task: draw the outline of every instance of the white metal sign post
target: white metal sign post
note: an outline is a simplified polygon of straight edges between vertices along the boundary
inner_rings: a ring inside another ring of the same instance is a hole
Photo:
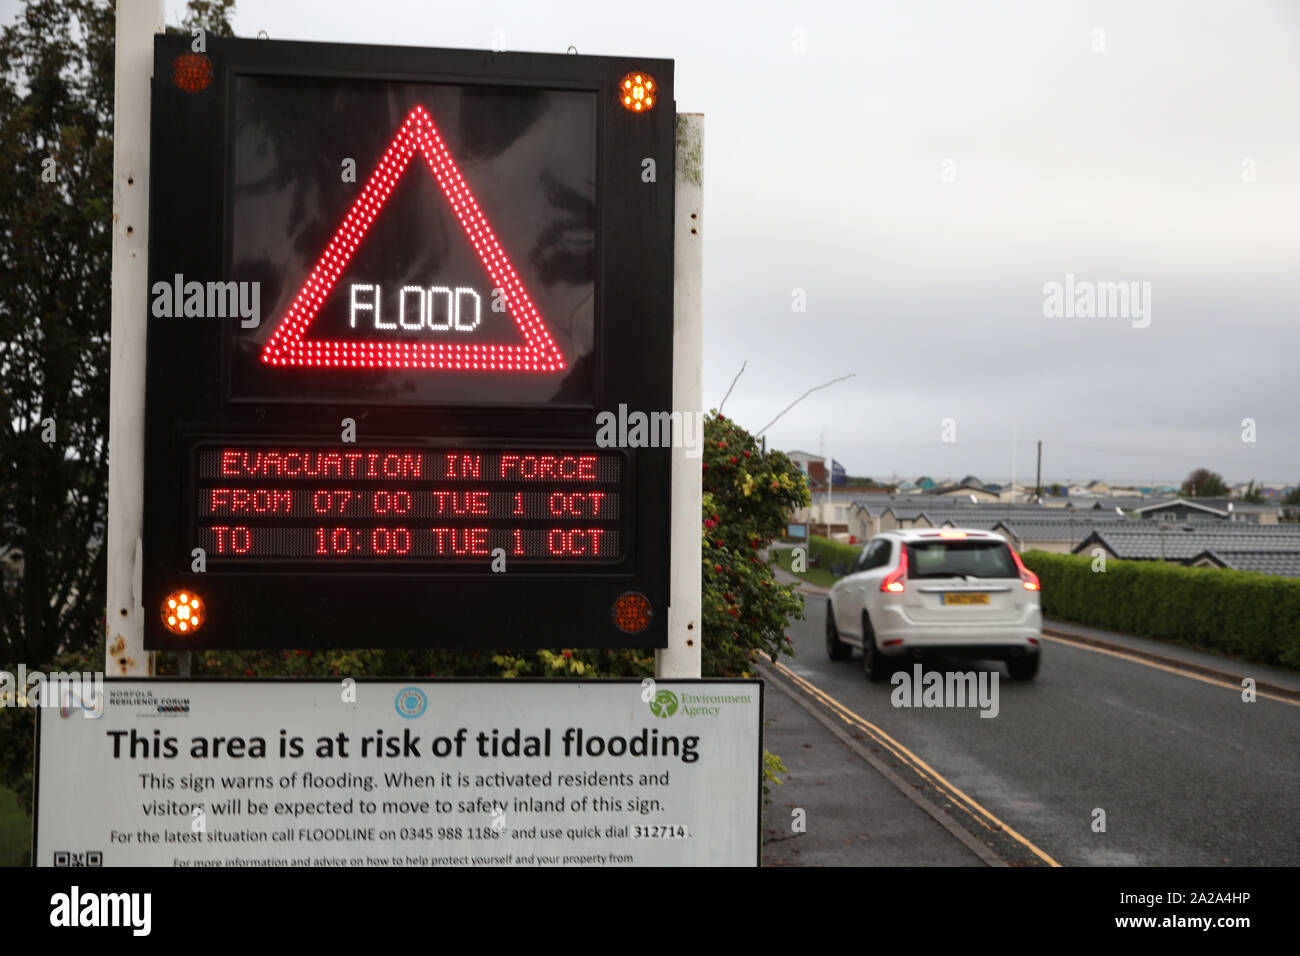
[[[674,339],[673,404],[685,417],[702,409],[702,183],[703,116],[699,114],[677,114],[674,237]],[[672,453],[672,507],[669,630],[667,648],[656,651],[656,675],[665,678],[701,678],[702,533],[701,524],[702,474],[700,457],[689,457],[683,443],[675,443]]]
[[[141,597],[145,408],[145,343],[147,315],[150,97],[154,34],[164,31],[163,0],[118,0],[116,15],[114,114],[113,223],[111,282],[111,348],[107,554],[107,603],[105,673],[110,677],[153,674],[153,655],[144,650]]]

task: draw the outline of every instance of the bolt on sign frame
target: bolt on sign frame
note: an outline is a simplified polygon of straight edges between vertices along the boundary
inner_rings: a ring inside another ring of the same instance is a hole
[[[672,60],[206,38],[202,53],[183,34],[156,37],[152,111],[143,595],[148,649],[363,647],[662,647],[666,645],[671,437],[682,424],[671,419],[675,121]],[[624,428],[616,445],[598,437],[597,415],[644,412],[649,426]]]

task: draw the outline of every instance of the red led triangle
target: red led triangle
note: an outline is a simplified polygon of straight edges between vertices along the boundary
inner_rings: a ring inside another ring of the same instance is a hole
[[[264,347],[262,362],[279,366],[355,367],[548,372],[562,370],[566,363],[441,138],[427,110],[417,105],[404,121],[363,190]],[[525,340],[522,345],[304,340],[303,336],[418,150],[424,157],[496,288],[502,291],[507,306]]]

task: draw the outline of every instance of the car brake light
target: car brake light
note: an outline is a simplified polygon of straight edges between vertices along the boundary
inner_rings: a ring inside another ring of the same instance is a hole
[[[1025,590],[1036,591],[1040,590],[1039,578],[1035,573],[1026,568],[1017,552],[1007,547],[1016,565]]]
[[[880,591],[897,593],[905,591],[903,580],[907,575],[908,563],[906,547],[904,545],[901,549],[901,558],[898,567],[892,571],[882,580]]]

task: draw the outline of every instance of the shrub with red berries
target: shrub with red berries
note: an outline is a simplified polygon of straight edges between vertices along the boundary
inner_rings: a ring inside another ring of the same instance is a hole
[[[791,586],[775,583],[771,560],[761,556],[773,538],[784,533],[789,510],[808,504],[808,490],[800,470],[781,452],[762,453],[754,437],[730,420],[715,413],[706,417],[702,467],[703,483],[703,674],[734,676],[751,671],[751,652],[761,650],[773,657],[793,652],[784,635],[790,617],[803,617],[802,599]]]

